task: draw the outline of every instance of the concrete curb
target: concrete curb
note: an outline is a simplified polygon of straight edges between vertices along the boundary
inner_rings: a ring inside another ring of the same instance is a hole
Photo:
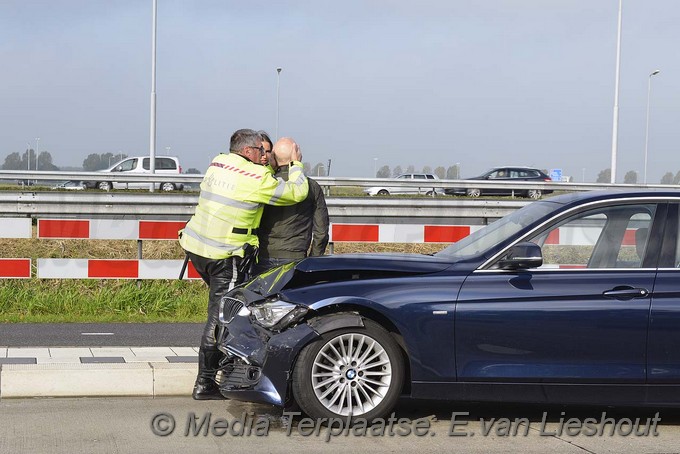
[[[0,364],[0,398],[51,397],[94,397],[117,396],[145,396],[150,397],[191,395],[197,372],[197,363],[188,363],[137,362],[124,364],[116,363],[98,363],[88,364],[66,363],[30,364]]]

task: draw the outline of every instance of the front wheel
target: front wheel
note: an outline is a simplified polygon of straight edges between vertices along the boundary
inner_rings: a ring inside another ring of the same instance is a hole
[[[378,195],[384,196],[389,195],[389,192],[387,190],[383,189],[382,189],[378,191],[377,194]]]
[[[98,187],[101,191],[102,190],[108,191],[112,189],[112,187],[111,183],[107,182],[100,182],[98,183]]]
[[[397,402],[402,389],[404,377],[404,363],[400,349],[389,333],[378,324],[369,320],[364,320],[365,327],[354,327],[335,330],[323,335],[316,341],[303,348],[293,370],[292,389],[295,400],[304,412],[312,418],[362,417],[368,420],[387,415]]]
[[[167,183],[162,183],[161,188],[162,191],[171,192],[169,191],[174,191],[176,188],[174,183],[166,182]]]
[[[527,191],[527,196],[532,199],[540,199],[542,196],[542,191],[539,189],[532,189]]]
[[[467,195],[467,196],[475,198],[480,197],[481,193],[481,190],[476,188],[471,188],[473,189],[467,189],[466,193]]]

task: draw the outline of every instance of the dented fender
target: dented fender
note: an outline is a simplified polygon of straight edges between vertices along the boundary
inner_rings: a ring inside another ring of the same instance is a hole
[[[338,329],[350,327],[363,327],[364,325],[362,317],[358,314],[349,312],[343,313],[331,314],[313,318],[308,320],[307,323],[312,329],[320,335]]]

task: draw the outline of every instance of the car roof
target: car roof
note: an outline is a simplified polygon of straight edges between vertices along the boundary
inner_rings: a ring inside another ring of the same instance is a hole
[[[493,170],[511,168],[516,169],[537,170],[541,171],[540,170],[539,168],[535,167],[528,166],[514,165],[509,165],[505,166],[495,166],[488,170]]]
[[[602,200],[631,199],[660,198],[676,198],[680,199],[680,190],[660,188],[653,188],[649,189],[629,190],[601,190],[582,192],[564,194],[551,197],[539,202],[557,203],[567,205],[576,204],[580,205],[589,202],[596,202]]]

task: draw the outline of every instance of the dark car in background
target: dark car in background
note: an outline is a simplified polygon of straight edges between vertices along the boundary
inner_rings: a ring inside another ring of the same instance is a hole
[[[533,202],[432,255],[406,254],[353,254],[312,257],[271,270],[230,291],[221,301],[218,346],[225,356],[220,364],[219,385],[224,397],[266,403],[284,407],[297,403],[310,417],[360,417],[368,419],[388,415],[400,396],[423,399],[554,404],[680,406],[680,247],[680,191],[651,191],[597,192],[563,195]]]
[[[495,167],[476,177],[469,178],[465,180],[487,180],[497,182],[544,182],[552,181],[550,177],[542,171],[536,168],[515,166],[507,166],[505,167]],[[512,195],[537,199],[541,198],[543,194],[551,194],[552,190],[530,189],[522,189],[508,185],[501,188],[448,188],[444,190],[447,195],[466,195],[470,197],[478,197],[484,195],[501,195],[505,196]]]

